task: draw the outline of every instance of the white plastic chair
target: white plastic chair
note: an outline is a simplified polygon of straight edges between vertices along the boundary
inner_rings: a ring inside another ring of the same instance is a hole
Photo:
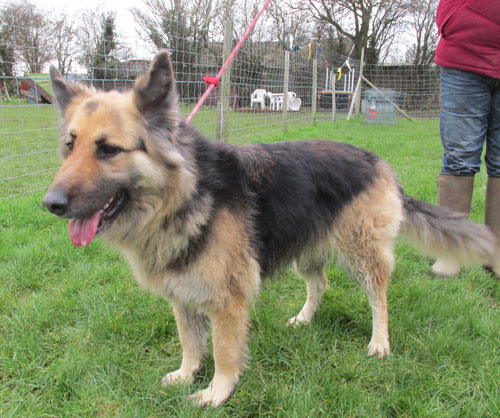
[[[301,99],[297,97],[295,92],[289,92],[288,94],[289,98],[288,103],[288,110],[295,111],[299,111],[300,109],[301,103]]]
[[[253,108],[254,103],[258,104],[259,103],[261,104],[261,108],[265,110],[265,98],[267,93],[265,89],[256,89],[251,95],[251,108]]]
[[[289,110],[294,111],[299,111],[300,109],[301,103],[301,99],[296,97],[294,97],[289,99],[288,106]]]
[[[295,111],[299,111],[300,109],[301,103],[301,99],[297,97],[295,92],[288,92],[288,110]]]

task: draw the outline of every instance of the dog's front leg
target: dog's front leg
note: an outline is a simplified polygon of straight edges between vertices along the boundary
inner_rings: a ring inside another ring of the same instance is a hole
[[[206,349],[206,336],[208,328],[208,320],[206,316],[182,304],[174,303],[172,305],[177,325],[179,337],[183,351],[183,355],[181,365],[179,369],[166,375],[161,382],[163,386],[175,384],[189,384],[193,381],[195,372],[200,368],[202,359]]]
[[[213,379],[208,387],[190,396],[190,399],[198,405],[203,406],[209,405],[215,407],[220,405],[231,396],[238,381],[244,367],[247,355],[248,313],[248,306],[247,301],[230,300],[222,307],[218,307],[210,316],[213,329],[213,351],[215,367],[215,373]]]

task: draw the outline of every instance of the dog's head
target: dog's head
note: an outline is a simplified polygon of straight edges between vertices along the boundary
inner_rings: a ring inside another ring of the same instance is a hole
[[[138,212],[152,212],[157,206],[167,207],[175,204],[182,175],[186,173],[185,160],[177,148],[177,138],[180,122],[173,70],[167,51],[162,51],[154,58],[147,73],[137,80],[132,91],[126,93],[97,91],[79,84],[67,82],[53,66],[50,71],[53,89],[62,117],[60,148],[63,164],[43,200],[44,205],[54,214],[70,219],[69,230],[71,241],[76,245],[87,246],[96,234],[127,229],[139,218]]]

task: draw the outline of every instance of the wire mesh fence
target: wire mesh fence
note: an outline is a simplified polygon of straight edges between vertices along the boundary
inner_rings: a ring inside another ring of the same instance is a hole
[[[102,30],[88,49],[82,41],[63,48],[64,33],[56,43],[58,31],[52,27],[52,34],[40,30],[35,14],[28,11],[26,16],[9,15],[8,3],[0,3],[0,92],[0,200],[46,188],[60,164],[56,149],[59,119],[47,72],[50,63],[59,67],[67,79],[105,90],[115,89],[125,91],[131,88],[138,75],[146,71],[154,52],[149,43],[138,38],[131,41],[116,40],[107,30],[105,17],[98,26]],[[218,85],[193,121],[193,125],[209,139],[241,143],[263,138],[271,132],[302,124],[332,120],[332,109],[341,117],[347,116],[360,71],[360,62],[338,53],[319,41],[301,47],[285,48],[283,42],[250,38],[233,62],[226,85]],[[207,87],[203,80],[203,75],[215,75],[222,64],[224,55],[224,38],[219,34],[196,34],[180,20],[164,20],[163,25],[167,36],[153,48],[164,47],[169,49],[175,72],[181,113],[186,117]],[[439,107],[438,68],[400,65],[365,66],[364,73],[376,86],[396,91],[396,103],[415,117],[434,117]],[[237,40],[233,39],[228,43],[234,46]],[[48,53],[48,59],[41,59]]]
[[[364,74],[368,80],[380,89],[382,89],[392,95],[395,103],[413,117],[420,118],[433,118],[439,116],[440,102],[440,68],[436,66],[420,65],[407,65],[388,64],[384,65],[364,65]]]

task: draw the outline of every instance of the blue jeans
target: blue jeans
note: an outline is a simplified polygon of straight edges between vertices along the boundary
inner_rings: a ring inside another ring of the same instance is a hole
[[[485,163],[488,175],[494,177],[500,177],[500,80],[470,72],[443,67],[441,74],[441,96],[440,133],[444,151],[442,163],[442,173],[457,175],[474,175],[480,170],[483,147],[486,141]]]

